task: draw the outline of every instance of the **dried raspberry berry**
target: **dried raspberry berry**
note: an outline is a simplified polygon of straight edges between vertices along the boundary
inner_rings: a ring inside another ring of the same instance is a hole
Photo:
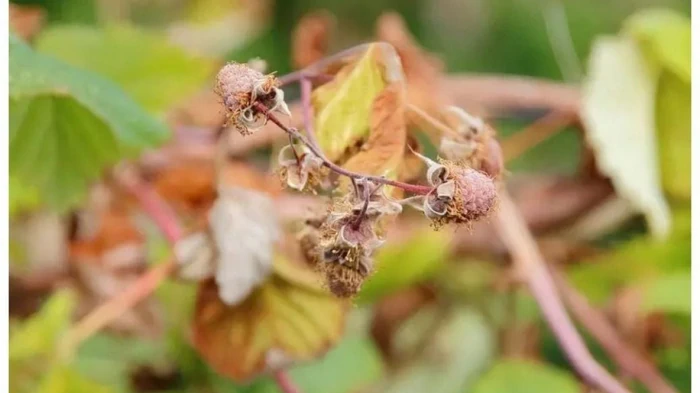
[[[259,71],[245,64],[229,63],[222,68],[217,75],[215,91],[220,97],[227,113],[229,123],[235,126],[244,135],[250,134],[258,128],[264,125],[267,120],[266,116],[255,109],[253,105],[257,101],[272,111],[276,111],[290,116],[289,110],[284,100],[284,92],[278,88],[278,80],[272,75],[264,75]]]

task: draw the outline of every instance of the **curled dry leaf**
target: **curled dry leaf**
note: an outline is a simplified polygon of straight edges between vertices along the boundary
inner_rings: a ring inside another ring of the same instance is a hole
[[[159,195],[170,204],[179,210],[187,212],[198,212],[210,207],[216,197],[215,186],[214,162],[189,161],[175,164],[156,174],[154,181],[154,188]]]
[[[9,16],[10,30],[25,40],[29,41],[37,34],[43,25],[45,20],[45,12],[42,7],[37,6],[19,5],[11,3],[9,5]]]
[[[293,66],[298,69],[304,68],[320,60],[326,55],[328,48],[328,43],[330,31],[333,27],[334,23],[334,19],[332,15],[325,11],[318,11],[306,15],[299,21],[292,35],[292,56]]]
[[[432,115],[436,113],[450,101],[441,91],[440,83],[443,70],[443,64],[438,58],[426,52],[416,44],[400,15],[393,12],[382,14],[377,22],[376,33],[379,40],[387,42],[395,48],[401,60],[407,83],[408,101],[421,108]]]
[[[319,285],[319,278],[309,270],[277,255],[274,259],[273,273],[265,283],[256,289],[242,303],[232,306],[227,305],[221,301],[216,283],[212,280],[201,283],[198,291],[193,329],[194,345],[203,358],[218,372],[237,381],[246,381],[263,372],[283,367],[294,361],[309,360],[324,353],[340,336],[343,329],[346,306],[344,302],[329,295]]]

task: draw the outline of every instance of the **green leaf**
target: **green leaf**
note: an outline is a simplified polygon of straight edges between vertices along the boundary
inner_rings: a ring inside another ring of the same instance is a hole
[[[113,391],[106,386],[100,385],[86,378],[72,369],[65,365],[57,365],[43,378],[38,388],[34,393],[110,393]]]
[[[578,382],[570,373],[545,365],[525,360],[503,359],[496,363],[477,383],[473,391],[475,393],[537,393],[546,392],[569,393],[577,393],[581,392]]]
[[[130,26],[115,25],[102,28],[71,25],[51,27],[44,31],[36,42],[36,47],[39,52],[51,55],[79,68],[95,72],[117,83],[140,104],[150,111],[156,113],[162,112],[201,89],[215,71],[216,63],[208,59],[193,56],[168,41],[165,37]]]
[[[373,302],[382,297],[421,281],[428,279],[434,275],[443,264],[449,253],[449,245],[450,237],[431,229],[426,229],[418,232],[405,241],[397,244],[389,244],[383,247],[376,257],[376,271],[363,286],[356,301],[359,305]]]
[[[690,271],[661,276],[644,285],[642,305],[643,311],[649,312],[658,311],[690,315],[691,311],[691,282]]]
[[[59,291],[52,295],[35,315],[12,329],[9,342],[9,360],[24,360],[43,355],[52,355],[58,341],[70,325],[72,313],[75,306],[75,297],[70,291]]]
[[[649,55],[659,62],[662,67],[669,70],[686,83],[690,83],[691,79],[691,29],[690,18],[671,10],[657,9],[649,9],[637,13],[626,20],[624,25],[623,32],[637,39],[646,50]]]
[[[345,338],[321,359],[305,365],[299,366],[291,370],[291,377],[301,388],[304,393],[342,393],[359,391],[380,379],[383,375],[384,369],[381,357],[370,338],[358,336],[350,336]]]
[[[685,272],[690,268],[691,252],[690,212],[686,210],[680,210],[674,214],[674,230],[667,239],[660,241],[646,236],[638,238],[618,247],[613,251],[586,261],[582,261],[568,270],[567,274],[576,287],[582,291],[592,302],[600,304],[609,298],[617,288],[628,285],[635,285],[641,281],[652,280],[662,275],[678,272]]]
[[[133,337],[118,337],[105,334],[97,334],[82,343],[76,356],[74,366],[82,375],[89,375],[94,381],[111,387],[114,391],[127,393],[131,391],[129,375],[135,367],[142,365],[158,366],[163,365],[169,365],[166,342],[162,340],[152,340]]]
[[[89,182],[97,178],[106,167],[117,162],[121,157],[134,155],[144,148],[155,146],[167,139],[169,133],[165,125],[152,118],[112,83],[90,72],[79,70],[54,59],[37,53],[13,35],[10,35],[10,128],[9,132],[10,148],[10,174],[19,178],[28,186],[36,188],[49,204],[59,209],[64,209],[79,201],[86,191]]]
[[[636,42],[631,38],[617,37],[606,37],[597,40],[590,56],[589,73],[583,87],[582,118],[587,130],[586,137],[596,156],[599,170],[610,177],[618,194],[626,199],[639,211],[645,215],[651,231],[657,237],[667,236],[671,228],[670,210],[663,194],[657,154],[656,129],[654,121],[656,87],[659,71],[648,64]]]
[[[369,134],[369,119],[374,99],[384,88],[387,84],[383,75],[384,71],[380,61],[380,48],[376,45],[371,45],[362,55],[357,62],[347,65],[339,71],[334,80],[314,90],[312,94],[312,103],[316,114],[315,119],[315,129],[319,143],[330,160],[335,161],[342,157],[347,149]]]
[[[690,84],[685,82],[673,73],[663,72],[660,78],[656,100],[656,115],[657,135],[659,147],[659,159],[664,189],[673,197],[686,201],[690,201],[691,191],[691,90]]]

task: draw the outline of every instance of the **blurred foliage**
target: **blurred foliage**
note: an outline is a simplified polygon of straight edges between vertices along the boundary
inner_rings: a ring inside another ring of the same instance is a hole
[[[12,34],[10,40],[10,145],[10,173],[19,178],[29,186],[35,186],[50,204],[60,209],[64,209],[79,202],[84,195],[89,181],[96,179],[107,165],[114,164],[122,157],[135,155],[140,149],[153,146],[164,141],[170,133],[165,126],[150,116],[112,82],[93,74],[79,70],[52,58],[35,52]]]
[[[426,281],[435,275],[442,266],[449,254],[449,238],[431,229],[426,228],[416,232],[405,244],[395,245],[388,245],[380,250],[376,258],[377,272],[369,278],[363,286],[361,291],[356,300],[358,304],[367,304],[374,303],[382,297],[392,293],[409,287],[417,283]]]
[[[175,43],[166,26],[180,20],[203,25],[245,5],[244,1],[204,0],[175,1],[23,0],[12,3],[41,5],[47,12],[47,26],[30,45],[10,35],[10,214],[15,217],[44,205],[65,211],[83,201],[88,185],[116,162],[166,142],[169,132],[160,119],[176,104],[209,85],[218,63],[261,57],[280,75],[291,70],[290,52],[292,32],[300,16],[319,8],[329,9],[338,19],[331,45],[332,52],[374,37],[375,19],[388,9],[401,13],[418,42],[441,57],[450,72],[505,73],[561,80],[566,71],[559,68],[545,24],[547,2],[524,0],[487,1],[423,0],[290,0],[271,2],[260,28],[232,38],[227,30],[216,39],[235,41],[221,58],[196,55],[192,47]],[[597,40],[614,40],[639,49],[641,63],[655,71],[630,85],[648,84],[648,108],[634,108],[621,115],[618,104],[630,102],[641,94],[638,89],[594,103],[611,111],[600,134],[622,137],[607,147],[615,162],[630,164],[621,175],[633,182],[658,170],[660,178],[628,193],[634,199],[654,192],[669,203],[669,236],[660,239],[625,228],[609,236],[604,248],[595,258],[583,258],[566,269],[568,278],[596,305],[608,307],[621,289],[639,290],[641,317],[662,312],[687,340],[690,336],[690,73],[689,28],[690,0],[574,1],[555,2],[565,9],[573,50],[582,63],[595,61]],[[426,307],[404,322],[393,343],[407,362],[389,366],[364,328],[329,334],[340,341],[319,359],[291,367],[291,376],[304,393],[337,393],[366,391],[457,393],[467,391],[482,393],[555,391],[564,393],[582,391],[556,341],[544,326],[540,346],[543,363],[499,357],[497,328],[509,323],[513,300],[517,323],[543,325],[536,303],[523,288],[510,295],[494,290],[492,284],[504,270],[489,260],[448,261],[449,236],[428,230],[414,233],[405,243],[384,247],[377,260],[377,272],[364,286],[356,303],[364,308],[351,310],[350,318],[371,311],[372,305],[416,284],[439,284],[459,305],[445,312],[441,303]],[[23,393],[140,392],[134,377],[145,367],[163,378],[159,391],[175,393],[271,393],[280,391],[269,376],[259,377],[246,386],[217,375],[192,348],[189,329],[196,298],[196,287],[169,281],[157,291],[167,325],[166,335],[155,340],[99,334],[84,343],[71,363],[60,350],[61,337],[69,326],[75,306],[74,294],[56,291],[30,319],[11,322],[9,349],[11,392]],[[365,61],[344,79],[315,92],[316,125],[322,145],[334,154],[369,136],[371,101],[385,86],[376,79],[381,71],[367,53]],[[513,172],[576,173],[581,155],[581,133],[569,128],[515,159],[509,167]],[[682,392],[690,392],[690,351],[688,343],[655,348],[649,353],[666,377]],[[282,313],[299,323],[300,310],[316,306],[295,306],[295,296],[275,292],[271,314]],[[499,133],[505,138],[532,120],[531,113],[517,113],[498,121]],[[607,367],[613,364],[591,337],[586,338],[596,357]],[[623,80],[607,66],[600,84],[605,87]],[[338,322],[332,312],[322,310],[313,316],[318,323]],[[629,151],[645,152],[644,160],[630,160]],[[622,59],[618,50],[610,58],[618,67]],[[588,68],[584,85],[595,77]],[[303,335],[285,338],[297,343]],[[641,169],[654,161],[659,167]],[[287,334],[297,327],[283,326]],[[232,350],[223,343],[218,351]]]
[[[55,57],[77,67],[97,73],[117,83],[142,106],[157,114],[164,111],[200,90],[209,81],[216,70],[216,62],[212,60],[193,56],[168,42],[166,38],[134,27],[114,25],[103,28],[67,25],[51,27],[45,30],[35,44],[38,51]],[[114,59],[131,59],[125,63]]]

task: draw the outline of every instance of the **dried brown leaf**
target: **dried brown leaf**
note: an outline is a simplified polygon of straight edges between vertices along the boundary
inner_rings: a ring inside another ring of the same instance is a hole
[[[292,56],[293,66],[298,69],[304,68],[322,59],[327,53],[330,30],[334,27],[335,21],[332,15],[326,11],[317,11],[305,15],[298,23],[292,35]]]
[[[9,16],[10,30],[25,40],[29,41],[37,34],[44,24],[45,17],[45,13],[44,9],[38,6],[19,5],[11,3],[9,5]]]
[[[358,153],[348,159],[344,165],[348,170],[375,175],[384,175],[391,178],[396,178],[405,153],[407,139],[405,114],[404,110],[405,94],[400,83],[395,83],[386,87],[375,99],[371,109],[370,120],[370,135]]]

